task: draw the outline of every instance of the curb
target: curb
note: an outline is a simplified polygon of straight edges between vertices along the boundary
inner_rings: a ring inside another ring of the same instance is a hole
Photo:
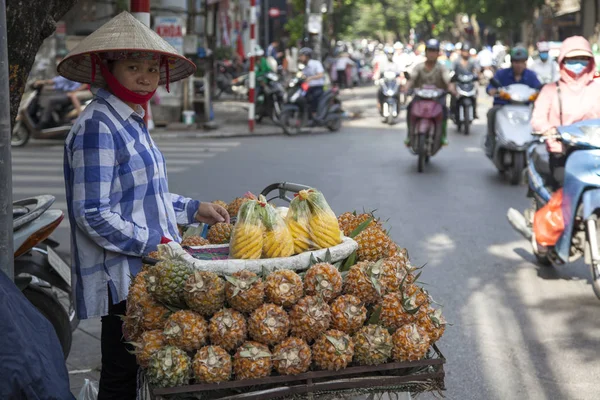
[[[152,137],[161,139],[192,138],[240,138],[251,137],[284,135],[281,130],[274,131],[256,132],[251,133],[249,132],[200,132],[197,130],[190,130],[186,132],[176,132],[165,130],[157,131],[159,130],[155,130],[150,133]]]

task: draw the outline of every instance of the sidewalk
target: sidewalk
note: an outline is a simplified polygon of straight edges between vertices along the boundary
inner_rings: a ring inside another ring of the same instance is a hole
[[[100,318],[85,320],[81,321],[78,328],[73,334],[73,340],[71,350],[67,362],[67,367],[69,372],[71,392],[77,397],[84,383],[86,378],[91,380],[98,381],[100,377],[101,355],[100,336],[101,338],[101,327]]]
[[[193,138],[223,138],[246,137],[257,137],[279,135],[283,134],[282,128],[275,124],[268,118],[264,118],[261,123],[255,123],[254,133],[249,131],[248,120],[248,103],[230,100],[213,102],[213,108],[215,116],[216,129],[203,129],[201,125],[186,126],[182,123],[172,123],[165,127],[157,128],[151,131],[151,135],[162,139]],[[344,111],[348,113],[350,120],[359,118],[367,107],[375,105],[375,90],[373,86],[365,86],[360,88],[342,90],[340,94]]]

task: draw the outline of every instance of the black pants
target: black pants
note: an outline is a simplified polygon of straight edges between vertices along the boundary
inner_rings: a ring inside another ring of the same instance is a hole
[[[117,315],[125,315],[126,311],[126,302],[124,301],[109,307],[109,315],[101,317],[102,328],[101,341],[102,364],[99,388],[98,400],[105,400],[109,399],[122,400],[136,399],[137,369],[138,369],[135,356],[127,351],[134,349],[129,345],[125,344],[122,331],[122,319]]]
[[[311,112],[313,113],[317,112],[319,100],[323,93],[323,86],[313,86],[308,89],[306,96],[311,108]]]
[[[348,87],[347,80],[346,71],[344,70],[337,70],[337,81],[340,88],[343,88]]]
[[[66,92],[59,92],[53,94],[43,95],[40,100],[40,104],[42,107],[42,113],[40,119],[40,125],[42,128],[49,127],[53,126],[52,119],[52,112],[60,109],[67,106],[71,101]]]
[[[451,96],[450,107],[450,111],[455,119],[455,121],[458,121],[459,111],[457,107],[457,99],[455,96]],[[477,98],[476,96],[471,98],[471,99],[473,106],[474,117],[477,117]]]
[[[498,105],[494,105],[493,107],[488,110],[487,117],[487,132],[485,144],[486,151],[489,157],[492,154],[495,143],[495,135],[494,131],[495,125],[496,114],[502,106]]]
[[[551,175],[553,180],[552,182],[548,182],[554,192],[559,189],[564,185],[565,167],[566,162],[567,158],[567,154],[561,153],[549,153],[549,164]]]

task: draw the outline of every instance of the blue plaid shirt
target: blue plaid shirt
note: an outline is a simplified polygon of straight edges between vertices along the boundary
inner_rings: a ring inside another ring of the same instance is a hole
[[[113,304],[126,300],[130,279],[138,273],[142,265],[141,256],[155,250],[162,237],[180,241],[177,225],[192,223],[200,202],[169,193],[165,162],[162,154],[150,136],[143,121],[143,111],[140,106],[136,112],[118,98],[101,88],[92,102],[84,111],[68,135],[65,145],[64,169],[68,212],[71,226],[72,248],[72,284],[76,300],[77,314],[80,319],[102,316],[108,313],[110,289]]]

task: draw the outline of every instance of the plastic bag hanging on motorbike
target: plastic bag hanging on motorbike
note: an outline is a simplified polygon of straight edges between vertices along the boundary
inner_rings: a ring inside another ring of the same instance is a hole
[[[282,217],[272,205],[267,203],[266,198],[262,194],[259,198],[259,204],[262,208],[261,212],[262,220],[265,230],[262,257],[267,258],[288,257],[294,254],[294,241],[291,233],[287,225]]]
[[[537,211],[534,216],[533,227],[537,243],[544,246],[554,246],[560,237],[564,230],[564,223],[562,209],[563,190],[561,189],[554,193],[548,203]]]
[[[261,258],[263,248],[265,228],[261,218],[262,207],[257,200],[250,200],[243,203],[238,213],[235,226],[232,232],[230,246],[230,258],[241,259],[257,259]]]

